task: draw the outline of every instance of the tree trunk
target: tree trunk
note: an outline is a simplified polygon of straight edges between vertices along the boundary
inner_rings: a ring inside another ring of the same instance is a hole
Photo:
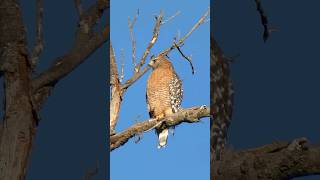
[[[4,119],[1,123],[0,128],[0,180],[20,180],[25,179],[26,173],[26,169],[35,133],[36,123],[37,117],[32,104],[31,93],[30,94],[31,71],[26,48],[26,43],[25,32],[21,14],[20,6],[17,0],[1,0],[0,5],[0,69],[4,76],[5,100],[5,112]]]

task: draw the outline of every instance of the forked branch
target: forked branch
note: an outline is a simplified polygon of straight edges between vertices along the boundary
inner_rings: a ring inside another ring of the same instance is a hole
[[[178,47],[182,46],[186,39],[204,22],[206,18],[209,14],[210,13],[210,9],[208,7],[208,9],[205,13],[196,23],[186,35],[181,38],[176,42],[173,43],[172,46],[159,53],[158,55],[151,58],[150,61],[150,62],[152,61],[159,56],[167,55],[169,52]],[[127,80],[121,87],[122,91],[126,91],[126,89],[130,86],[147,72],[151,67],[149,66],[145,66],[142,70],[137,73],[134,73],[132,77]],[[157,39],[158,36],[155,34],[152,36],[157,38],[152,38],[152,39],[149,44],[149,45],[152,44],[152,41]],[[158,31],[153,31],[156,32]],[[160,28],[160,25],[159,26]]]
[[[137,73],[141,70],[140,69],[144,64],[146,59],[149,54],[151,49],[155,43],[157,41],[160,29],[161,24],[163,17],[163,12],[161,11],[159,15],[159,16],[156,17],[156,21],[155,25],[153,29],[153,35],[140,61],[135,68],[135,73]]]
[[[79,25],[77,31],[74,45],[68,53],[56,59],[54,64],[34,79],[32,84],[34,93],[41,88],[49,85],[53,85],[57,82],[75,69],[79,65],[83,62],[96,50],[103,44],[108,40],[109,26],[108,24],[105,29],[100,32],[93,33],[93,29],[99,19],[101,19],[104,11],[107,5],[107,0],[98,0],[96,3],[83,12],[80,18]]]

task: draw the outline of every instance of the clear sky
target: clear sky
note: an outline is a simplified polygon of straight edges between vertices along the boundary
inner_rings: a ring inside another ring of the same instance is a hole
[[[209,179],[209,161],[210,157],[209,152],[209,119],[205,118],[201,123],[193,124],[182,124],[175,128],[175,136],[169,135],[168,144],[165,149],[157,149],[157,138],[153,130],[142,135],[141,141],[136,144],[131,140],[123,146],[113,151],[110,155],[110,171],[112,180],[135,179],[143,180],[176,179],[194,180],[195,179]],[[161,1],[150,1],[144,0],[130,1],[119,0],[115,1],[111,1],[111,40],[119,63],[121,48],[125,50],[125,79],[129,78],[133,72],[131,56],[131,44],[128,26],[128,15],[132,19],[139,8],[139,16],[135,25],[134,32],[137,43],[137,58],[141,57],[146,47],[152,36],[152,31],[155,20],[155,15],[159,14],[160,10],[163,10],[166,19],[178,11],[182,12],[171,21],[163,25],[161,28],[158,41],[151,51],[151,54],[157,54],[172,44],[174,38],[178,32],[182,35],[188,32],[193,25],[205,12],[209,5],[209,1],[194,2],[188,1],[171,1],[167,0]],[[170,52],[169,56],[178,74],[183,81],[184,95],[182,106],[184,108],[201,105],[209,105],[209,63],[209,30],[209,21],[198,28],[185,43],[182,49],[186,55],[192,55],[193,63],[196,71],[194,75],[191,74],[191,69],[188,62],[181,57],[177,51]],[[150,71],[130,87],[125,95],[121,110],[118,125],[116,129],[118,132],[139,121],[145,120],[149,118],[145,97],[146,89],[146,81]]]
[[[285,0],[281,1],[262,1],[271,26],[279,30],[272,34],[265,45],[262,39],[262,27],[254,1],[230,1],[216,0],[214,6],[214,27],[215,37],[227,55],[231,56],[239,54],[232,66],[232,73],[235,89],[235,101],[234,114],[230,130],[230,145],[237,149],[255,147],[276,141],[289,141],[301,137],[307,137],[311,143],[319,144],[319,116],[320,88],[319,84],[320,70],[319,54],[320,28],[317,22],[320,15],[318,9],[320,1],[310,1],[306,2]],[[298,178],[307,180],[319,179],[319,176]]]

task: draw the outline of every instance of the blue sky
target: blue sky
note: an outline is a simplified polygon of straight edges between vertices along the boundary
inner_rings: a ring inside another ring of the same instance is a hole
[[[165,178],[172,179],[209,179],[209,144],[209,119],[202,119],[202,123],[192,124],[182,124],[176,127],[174,136],[170,135],[167,147],[161,150],[157,149],[157,138],[153,130],[142,135],[141,141],[136,144],[131,140],[123,146],[113,151],[110,155],[110,176],[112,180],[132,179],[147,180],[151,179],[156,180]],[[137,43],[137,47],[136,54],[137,58],[141,57],[146,47],[152,36],[152,31],[155,20],[155,15],[159,14],[160,10],[163,10],[165,19],[180,11],[180,14],[171,21],[163,25],[161,28],[158,41],[151,51],[151,54],[157,54],[172,44],[174,38],[178,32],[182,35],[188,32],[193,25],[202,16],[209,6],[209,1],[203,1],[200,3],[181,1],[154,1],[141,0],[137,1],[111,1],[111,17],[110,21],[111,25],[111,32],[110,36],[118,62],[120,61],[120,51],[122,47],[125,51],[125,79],[128,79],[132,74],[133,70],[131,56],[131,44],[128,26],[128,15],[132,19],[139,8],[139,16],[134,28],[134,32]],[[169,56],[178,74],[183,81],[184,97],[182,104],[184,108],[200,105],[209,105],[210,90],[209,81],[209,34],[210,30],[209,25],[209,21],[198,28],[185,43],[181,50],[187,55],[192,55],[193,62],[196,73],[192,75],[189,63],[181,57],[177,51],[170,52]],[[118,132],[123,130],[137,121],[142,121],[149,118],[145,99],[145,94],[146,80],[150,73],[149,72],[127,90],[122,105],[118,124],[116,129]]]

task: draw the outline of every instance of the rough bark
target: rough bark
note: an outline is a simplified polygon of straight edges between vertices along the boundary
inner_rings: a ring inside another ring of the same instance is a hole
[[[225,150],[223,160],[215,162],[216,167],[215,172],[216,176],[211,179],[220,180],[249,180],[262,179],[266,180],[283,179],[289,179],[296,177],[320,174],[320,145],[309,145],[305,138],[301,138],[291,141],[293,142],[275,142],[271,144],[265,145],[258,148],[240,151],[230,150]],[[210,171],[214,171],[213,166]]]
[[[24,179],[25,177],[28,159],[30,154],[35,132],[37,118],[32,103],[30,89],[31,73],[30,65],[27,56],[25,34],[20,8],[17,1],[7,0],[2,0],[0,6],[0,33],[1,61],[2,62],[1,70],[4,75],[5,101],[5,116],[1,126],[0,143],[0,180]]]
[[[165,123],[167,127],[175,126],[183,122],[193,123],[201,121],[199,119],[210,116],[210,108],[205,106],[201,106],[199,107],[194,107],[182,110],[169,116],[159,119],[152,119],[146,120],[142,122],[137,123],[123,131],[123,132],[118,133],[110,137],[110,151],[111,151],[123,145],[131,138],[135,136],[143,133],[150,130],[154,129],[156,126],[162,124],[160,123]]]

